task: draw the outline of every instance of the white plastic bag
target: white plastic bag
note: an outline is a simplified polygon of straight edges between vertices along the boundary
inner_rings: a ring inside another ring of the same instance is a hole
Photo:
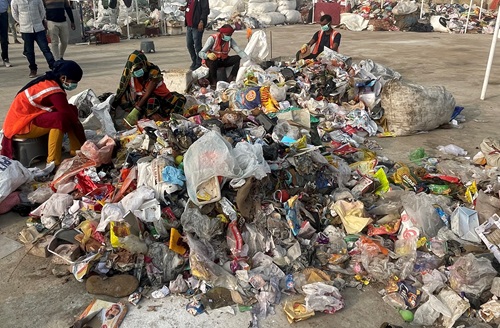
[[[279,12],[285,15],[285,22],[290,24],[294,24],[298,23],[302,21],[302,16],[300,12],[296,10],[282,10]]]
[[[405,15],[410,14],[418,10],[418,4],[414,2],[407,0],[402,0],[404,1],[399,1],[394,7],[391,12],[395,15]]]
[[[269,54],[269,50],[267,42],[267,38],[265,32],[262,30],[258,30],[253,33],[244,51],[250,58],[252,61],[257,62],[264,61]]]
[[[288,10],[294,10],[297,8],[297,4],[296,0],[292,0],[288,1],[284,0],[279,0],[278,3],[277,11],[283,13],[283,11]]]
[[[450,29],[448,28],[448,24],[446,19],[444,17],[440,16],[431,16],[430,19],[430,23],[433,28],[434,32],[450,33]]]
[[[450,155],[459,156],[465,156],[467,155],[467,151],[466,151],[462,148],[453,144],[448,144],[450,145],[443,146],[441,145],[437,146],[437,149],[442,152]]]
[[[32,180],[32,175],[27,168],[26,168],[19,162],[0,155],[0,202],[2,202],[8,195],[14,191],[23,184]]]
[[[262,24],[267,25],[277,25],[285,23],[285,15],[282,14],[277,12],[266,12],[268,13],[263,13],[256,17]]]
[[[276,10],[277,6],[278,5],[274,2],[268,2],[264,3],[249,3],[248,5],[248,9],[247,11],[249,15],[253,15],[258,14],[273,12]]]

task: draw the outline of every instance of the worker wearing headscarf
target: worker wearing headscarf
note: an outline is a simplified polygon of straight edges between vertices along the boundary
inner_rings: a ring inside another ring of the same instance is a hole
[[[217,79],[217,72],[220,67],[232,67],[229,75],[226,80],[229,82],[233,81],[236,77],[239,69],[241,59],[245,59],[248,57],[246,53],[238,47],[237,43],[232,37],[234,30],[229,24],[225,24],[219,29],[219,33],[213,34],[208,38],[203,48],[199,53],[199,57],[205,60],[205,64],[209,69],[209,80],[211,85],[215,86]],[[228,56],[231,49],[235,51],[237,55]]]
[[[78,118],[78,112],[77,107],[68,103],[66,91],[75,90],[84,73],[81,68],[76,62],[68,60],[60,60],[55,62],[52,70],[25,85],[16,95],[6,116],[3,127],[4,137],[2,141],[2,155],[12,158],[13,153],[12,144],[12,138],[18,138],[27,139],[40,137],[48,133],[48,152],[47,163],[53,162],[56,166],[60,164],[63,138],[64,134],[68,134],[71,152],[76,152],[86,140],[83,127]]]
[[[114,109],[119,106],[124,110],[130,113],[124,118],[127,125],[134,126],[142,115],[156,120],[160,120],[169,117],[170,113],[175,112],[182,112],[186,99],[184,96],[178,93],[169,91],[164,81],[159,67],[148,61],[144,53],[137,50],[130,54],[125,65],[123,72],[113,105]]]

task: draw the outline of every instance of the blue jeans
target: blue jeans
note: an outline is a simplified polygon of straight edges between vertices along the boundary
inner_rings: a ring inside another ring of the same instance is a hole
[[[1,51],[1,59],[4,60],[8,61],[9,60],[8,51],[8,42],[9,44],[8,35],[8,14],[9,13],[5,12],[4,13],[0,13],[0,29]]]
[[[195,69],[201,66],[201,59],[198,55],[202,48],[202,42],[203,34],[204,30],[200,31],[199,32],[197,28],[188,26],[187,29],[186,38],[187,46],[192,62],[190,69],[194,70]]]
[[[55,60],[51,51],[49,47],[45,30],[37,32],[31,33],[21,33],[24,41],[24,51],[29,63],[30,70],[37,70],[37,66],[35,58],[35,54],[34,43],[36,42],[39,48],[42,52],[48,64],[50,69],[52,69],[54,64]]]

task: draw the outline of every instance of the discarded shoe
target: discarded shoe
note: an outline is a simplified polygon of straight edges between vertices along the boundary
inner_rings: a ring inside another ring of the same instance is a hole
[[[125,123],[131,127],[135,126],[139,118],[140,114],[140,113],[138,109],[134,108],[124,119]]]
[[[86,284],[86,288],[87,292],[91,294],[112,296],[116,298],[123,297],[127,296],[133,293],[138,287],[139,283],[135,277],[127,274],[117,275],[108,278],[104,278],[100,276],[92,276],[87,279]]]

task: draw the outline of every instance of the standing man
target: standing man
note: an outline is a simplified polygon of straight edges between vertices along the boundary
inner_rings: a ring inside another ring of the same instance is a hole
[[[5,67],[11,67],[8,54],[8,43],[9,45],[8,36],[8,28],[9,24],[8,11],[10,0],[0,0],[0,32],[1,52],[1,56]]]
[[[34,45],[35,41],[45,57],[50,69],[52,69],[55,61],[52,53],[49,47],[46,34],[45,9],[42,0],[12,0],[11,4],[13,17],[20,25],[20,30],[24,43],[24,50],[29,63],[30,72],[29,77],[33,78],[37,76],[37,66],[35,58]]]
[[[227,82],[231,82],[236,78],[240,65],[240,59],[248,59],[248,55],[242,50],[238,46],[236,42],[232,37],[234,30],[230,24],[224,24],[219,30],[219,32],[210,36],[207,40],[203,48],[199,53],[200,58],[205,59],[205,63],[209,69],[209,80],[212,87],[216,86],[217,78],[217,72],[220,67],[231,67],[231,72],[227,79]],[[237,55],[228,56],[231,49],[235,51]]]
[[[297,51],[296,58],[297,60],[302,59],[315,59],[323,50],[325,46],[337,52],[340,44],[341,38],[341,34],[337,31],[333,29],[331,25],[332,19],[331,15],[322,15],[320,19],[321,30],[316,32],[308,43],[304,44],[298,52]],[[314,48],[310,50],[313,44]]]
[[[56,60],[63,59],[65,51],[67,47],[69,39],[69,27],[67,23],[65,13],[67,14],[71,23],[71,29],[75,30],[75,26],[73,14],[69,1],[70,0],[44,0],[46,11],[47,26],[51,42],[51,50]]]
[[[180,7],[180,10],[185,12],[185,24],[187,28],[186,38],[187,46],[192,62],[190,69],[195,70],[201,66],[201,60],[198,56],[198,54],[201,50],[202,44],[203,33],[207,23],[208,16],[210,12],[208,0],[187,0],[187,5]]]

